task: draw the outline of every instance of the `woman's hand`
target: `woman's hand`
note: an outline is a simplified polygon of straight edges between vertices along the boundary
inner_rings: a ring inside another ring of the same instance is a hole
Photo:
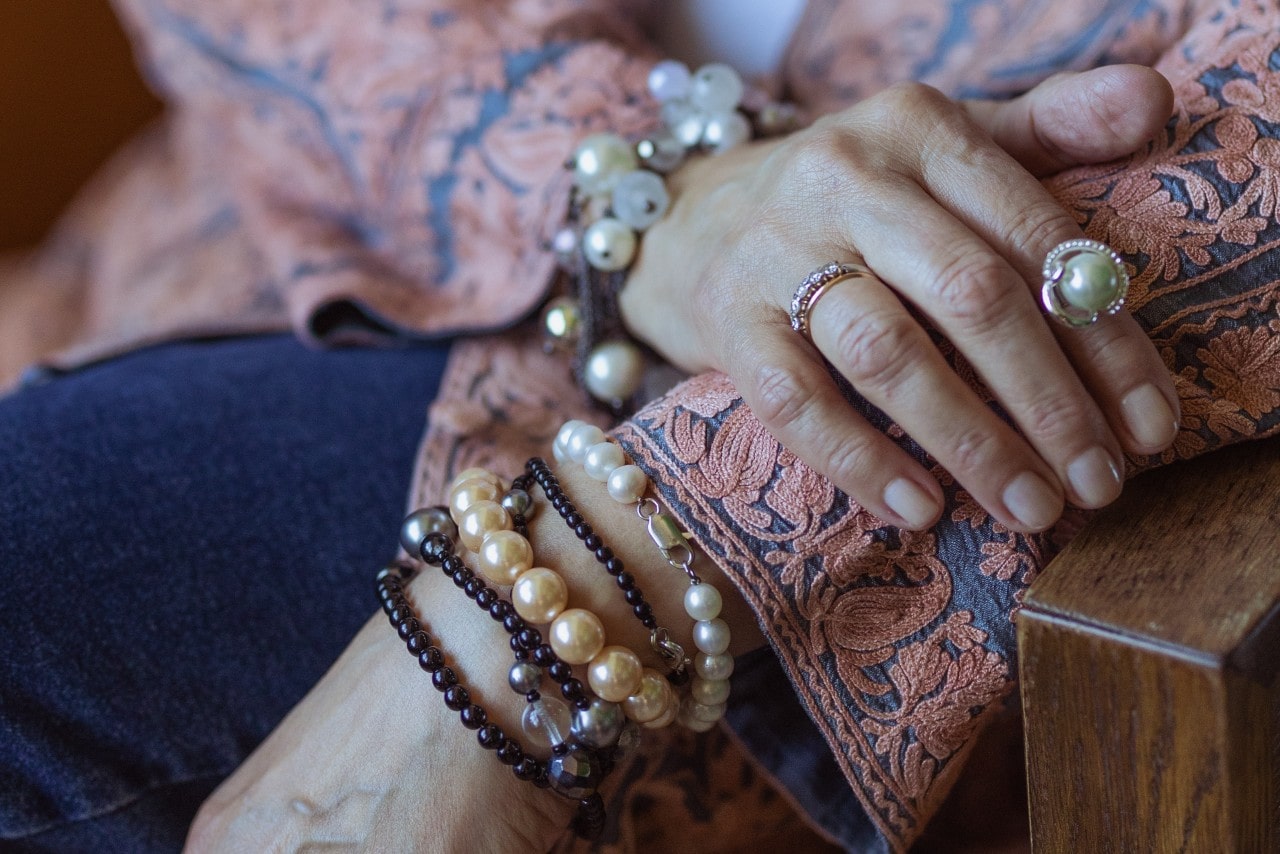
[[[929,87],[904,84],[783,139],[741,147],[718,157],[695,159],[671,176],[672,210],[648,232],[622,297],[622,313],[632,331],[681,368],[727,372],[757,416],[783,444],[878,516],[911,529],[930,526],[942,511],[941,487],[923,468],[850,409],[823,363],[824,357],[870,402],[893,418],[1003,524],[1020,531],[1044,530],[1059,518],[1065,498],[1087,509],[1109,504],[1121,491],[1122,452],[1159,452],[1175,438],[1178,404],[1168,372],[1136,322],[1123,312],[1083,329],[1068,329],[1043,317],[1037,298],[1045,254],[1058,243],[1083,236],[1077,224],[1034,178],[1073,164],[1104,161],[1133,151],[1155,134],[1172,111],[1169,83],[1149,68],[1119,66],[1050,79],[1015,102],[956,104]],[[815,268],[860,257],[880,277],[840,283],[826,294],[810,315],[813,347],[790,328],[786,310],[796,286]],[[914,308],[956,345],[1019,428],[1007,426],[951,369],[907,307]]]

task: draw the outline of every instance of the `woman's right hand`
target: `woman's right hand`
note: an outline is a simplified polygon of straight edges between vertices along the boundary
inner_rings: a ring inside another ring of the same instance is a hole
[[[621,298],[624,319],[636,335],[686,371],[721,370],[733,379],[745,401],[778,440],[875,514],[904,528],[921,529],[937,520],[943,505],[940,484],[918,464],[850,408],[823,363],[828,360],[860,394],[896,421],[1002,523],[1017,531],[1042,531],[1059,519],[1065,498],[1086,509],[1106,505],[1121,492],[1122,452],[1153,453],[1164,449],[1176,435],[1178,404],[1168,372],[1136,321],[1123,312],[1078,330],[1045,319],[1036,300],[1045,253],[1064,240],[1082,237],[1078,224],[1035,179],[1070,165],[1108,160],[1134,151],[1157,132],[1173,109],[1170,85],[1153,70],[1119,66],[1052,78],[1011,103],[956,103],[924,85],[905,85],[884,92],[781,140],[742,146],[718,157],[696,158],[669,177],[673,208],[649,230]],[[878,277],[839,284],[824,296],[811,315],[812,346],[788,326],[787,306],[796,287],[815,267],[862,258]],[[1014,422],[1013,428],[998,417],[945,361],[912,309],[953,342]]]

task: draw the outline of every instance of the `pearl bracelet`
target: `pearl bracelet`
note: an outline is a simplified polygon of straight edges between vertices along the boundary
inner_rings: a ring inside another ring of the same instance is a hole
[[[695,676],[678,715],[679,723],[698,732],[710,729],[724,713],[730,691],[729,679],[735,662],[727,652],[731,639],[730,627],[719,616],[723,599],[715,587],[699,578],[693,568],[695,552],[673,516],[662,511],[657,499],[645,497],[650,484],[646,474],[627,459],[621,447],[609,441],[598,427],[573,419],[561,427],[553,443],[553,453],[558,461],[571,460],[582,464],[589,477],[605,483],[610,496],[619,504],[634,507],[638,516],[645,522],[648,533],[668,564],[684,573],[690,581],[683,600],[686,613],[694,620],[693,639],[699,651],[693,661]]]
[[[664,216],[672,202],[662,176],[678,168],[691,152],[722,153],[753,138],[788,132],[799,125],[799,114],[794,105],[770,101],[759,90],[749,90],[731,66],[712,62],[693,72],[682,63],[669,60],[658,63],[650,73],[647,87],[660,108],[663,126],[634,144],[613,133],[596,133],[581,141],[566,165],[574,174],[567,225],[556,234],[551,244],[565,273],[576,282],[574,297],[556,296],[544,308],[543,325],[549,348],[575,351],[574,371],[579,383],[593,398],[618,412],[640,391],[646,361],[638,346],[629,338],[617,312],[617,296],[638,250],[641,234]]]

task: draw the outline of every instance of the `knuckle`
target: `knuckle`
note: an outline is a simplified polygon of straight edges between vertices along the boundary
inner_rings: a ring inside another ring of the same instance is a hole
[[[958,108],[953,101],[936,88],[917,81],[909,81],[895,84],[888,87],[870,100],[870,105],[893,116],[921,117],[934,115],[938,113],[949,113]]]
[[[954,462],[952,468],[958,473],[987,470],[998,451],[998,437],[990,430],[979,427],[971,427],[960,433],[953,444],[952,454]]]
[[[754,379],[755,399],[752,408],[763,423],[772,427],[786,427],[799,421],[807,411],[813,398],[812,393],[797,372],[789,368],[766,364],[758,370]]]
[[[842,437],[842,441],[829,448],[825,456],[825,475],[835,483],[859,484],[868,482],[867,473],[872,468],[877,457],[875,443],[868,436],[857,430],[851,437]]]
[[[857,387],[892,388],[908,368],[919,363],[918,354],[918,338],[914,324],[907,315],[881,312],[863,314],[844,326],[838,335],[835,344],[838,363],[847,378]]]
[[[1014,415],[1026,434],[1042,440],[1051,440],[1061,437],[1081,434],[1081,426],[1084,420],[1082,408],[1073,395],[1061,393],[1043,395],[1027,405]]]
[[[1021,212],[1013,223],[1004,242],[1015,251],[1028,257],[1041,258],[1054,246],[1078,234],[1078,229],[1062,208],[1055,202],[1047,200]]]
[[[1007,304],[1026,288],[997,256],[985,251],[976,250],[954,256],[940,271],[935,281],[932,296],[938,309],[946,316],[974,327],[984,328],[1001,314],[1000,307]]]

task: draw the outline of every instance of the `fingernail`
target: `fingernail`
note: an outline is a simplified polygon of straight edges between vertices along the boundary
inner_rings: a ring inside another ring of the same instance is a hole
[[[911,530],[921,530],[930,526],[937,517],[941,509],[935,498],[914,482],[905,478],[897,478],[885,488],[883,495],[886,506],[907,523]]]
[[[1122,415],[1128,429],[1135,439],[1145,447],[1154,449],[1167,447],[1173,440],[1178,430],[1178,421],[1162,393],[1151,383],[1136,388],[1121,400]]]
[[[1032,472],[1023,472],[1006,486],[1002,498],[1007,509],[1025,528],[1038,531],[1051,527],[1060,516],[1063,508],[1063,501],[1056,490],[1042,478]]]
[[[1110,503],[1120,494],[1122,483],[1120,470],[1105,449],[1098,446],[1079,455],[1067,467],[1067,477],[1073,492],[1081,505],[1087,508],[1097,508]]]

